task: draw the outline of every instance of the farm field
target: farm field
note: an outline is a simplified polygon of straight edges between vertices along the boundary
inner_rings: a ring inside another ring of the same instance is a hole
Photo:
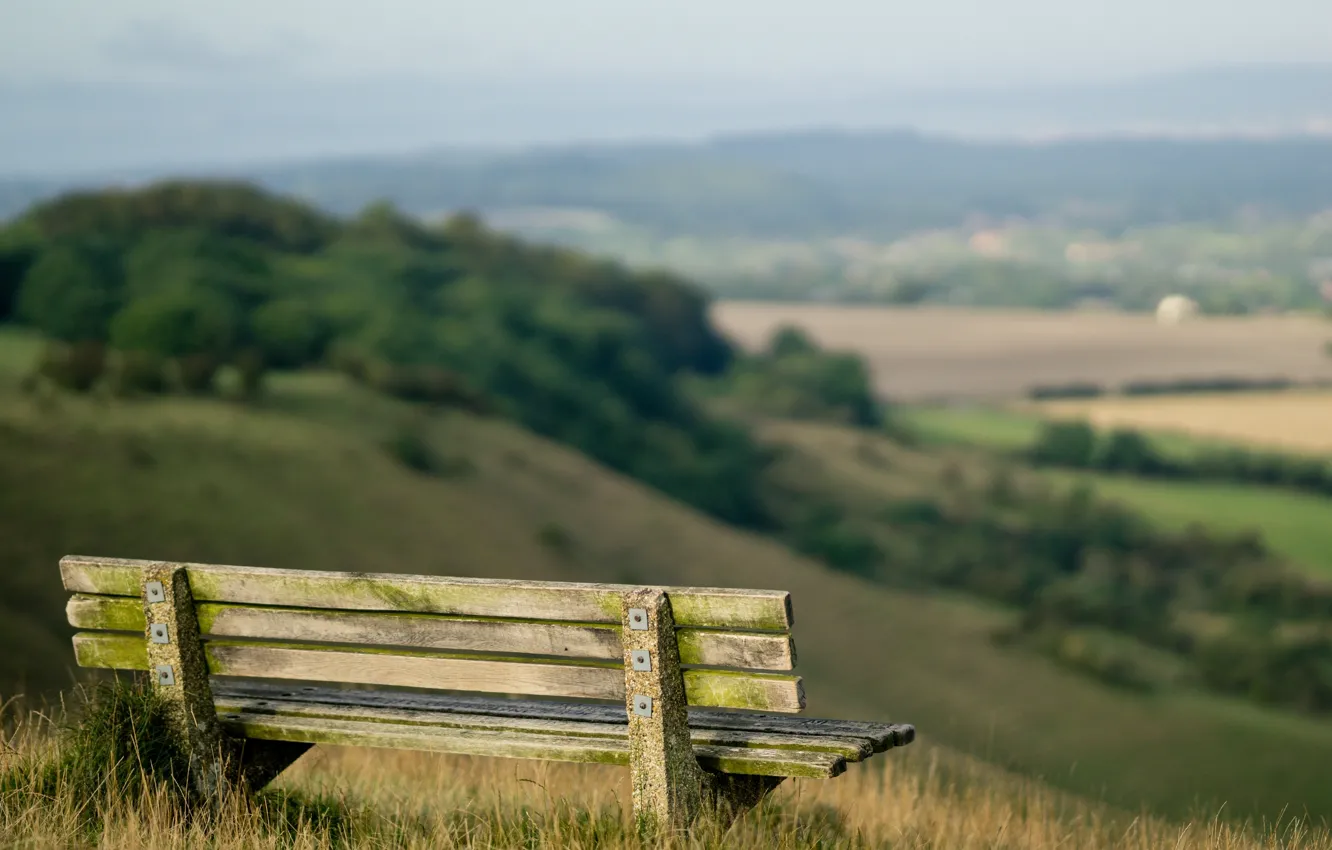
[[[1332,576],[1332,499],[1278,488],[1227,484],[1152,480],[1079,471],[1046,470],[1038,473],[1061,483],[1087,482],[1093,485],[1099,494],[1145,513],[1164,528],[1181,529],[1193,523],[1222,532],[1234,533],[1250,529],[1259,531],[1270,548],[1297,564]],[[967,406],[915,406],[902,409],[898,415],[928,446],[966,445],[1001,452],[1014,452],[1030,445],[1040,429],[1041,415],[1055,409],[1061,415],[1072,415],[1068,408],[1051,404],[1023,405],[1005,407]],[[1162,451],[1183,458],[1205,446],[1234,445],[1241,440],[1221,442],[1172,431],[1157,431],[1144,427],[1155,445]],[[1242,408],[1253,396],[1236,394],[1216,399]],[[1143,399],[1144,405],[1155,401],[1188,404],[1192,398]],[[1145,425],[1136,421],[1117,421],[1112,424]],[[1112,405],[1120,399],[1107,399],[1105,404]],[[1136,406],[1137,399],[1124,401]]]
[[[1050,416],[1083,418],[1099,427],[1130,427],[1144,430],[1177,432],[1194,437],[1226,440],[1308,453],[1332,454],[1332,391],[1287,391],[1271,393],[1251,393],[1157,397],[1122,397],[1044,402],[1033,409]]]
[[[27,482],[0,490],[0,639],[26,648],[0,659],[0,677],[14,690],[66,686],[74,673],[56,561],[68,553],[346,570],[781,588],[793,593],[801,673],[807,684],[810,714],[915,722],[922,746],[961,752],[1107,803],[1185,817],[1199,804],[1226,800],[1228,813],[1274,816],[1292,804],[1332,818],[1332,727],[1322,721],[1185,691],[1135,695],[1069,672],[1040,656],[994,645],[990,636],[1012,613],[953,595],[894,591],[824,568],[770,539],[730,529],[564,449],[502,422],[459,414],[436,417],[423,426],[435,452],[469,461],[442,477],[420,476],[397,463],[380,447],[411,410],[326,374],[277,376],[266,399],[250,407],[219,399],[174,398],[137,402],[61,397],[43,401],[18,394],[19,361],[0,362],[0,480]],[[887,439],[829,428],[803,436],[793,428],[784,437],[844,475],[874,474],[873,481],[847,481],[847,487],[901,487],[901,474],[866,470],[855,462],[857,444],[870,439],[885,453],[897,451]],[[902,456],[903,463],[930,467],[913,486],[930,486],[939,459]],[[884,676],[865,677],[865,653],[885,653]],[[0,343],[9,356],[31,351],[31,344],[15,338]]]
[[[951,308],[900,308],[723,301],[714,307],[714,321],[743,346],[760,346],[780,324],[799,324],[824,346],[854,350],[866,357],[875,373],[877,388],[888,397],[906,401],[949,398],[1003,399],[1021,396],[1033,385],[1090,381],[1114,386],[1131,380],[1229,376],[1256,378],[1285,377],[1302,381],[1332,379],[1332,359],[1323,355],[1323,345],[1332,335],[1332,324],[1314,316],[1206,318],[1175,327],[1160,327],[1151,316],[1102,311],[1065,313]]]

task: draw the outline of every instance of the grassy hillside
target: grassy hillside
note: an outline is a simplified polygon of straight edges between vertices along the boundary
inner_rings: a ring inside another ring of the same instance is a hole
[[[1332,725],[1181,691],[1142,696],[1099,685],[1031,654],[994,645],[990,635],[1012,617],[1002,610],[945,595],[896,592],[824,568],[767,539],[734,530],[512,425],[462,414],[440,415],[422,425],[444,473],[431,477],[406,469],[380,447],[414,412],[330,373],[275,378],[267,399],[246,406],[218,399],[168,398],[135,402],[66,397],[45,400],[19,395],[17,362],[7,357],[0,378],[0,559],[0,643],[26,651],[4,654],[0,676],[35,688],[68,683],[72,664],[56,562],[68,553],[354,570],[783,588],[794,594],[800,661],[814,714],[916,722],[924,745],[955,748],[1109,802],[1178,814],[1201,802],[1227,801],[1228,812],[1274,814],[1289,807],[1332,817]],[[858,438],[836,428],[808,432],[833,436],[810,443],[830,465],[850,468]],[[898,486],[896,476],[880,473],[871,486]],[[11,355],[29,344],[7,339]]]
[[[1277,488],[1222,483],[1149,480],[1126,476],[1054,470],[1042,473],[1061,484],[1080,482],[1091,483],[1099,493],[1143,512],[1165,528],[1182,529],[1192,524],[1226,532],[1251,528],[1258,530],[1272,550],[1307,568],[1332,575],[1332,499]],[[929,446],[968,445],[1003,452],[1018,451],[1031,445],[1039,433],[1041,418],[1032,411],[985,407],[915,407],[902,410],[900,415]],[[1214,439],[1200,438],[1169,431],[1149,433],[1159,450],[1175,457],[1193,456],[1201,449],[1225,445]],[[1246,403],[1242,395],[1232,400],[1233,405]]]

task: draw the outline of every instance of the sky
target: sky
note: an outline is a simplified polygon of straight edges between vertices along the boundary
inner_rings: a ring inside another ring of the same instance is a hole
[[[229,0],[225,3],[184,3],[177,0],[4,0],[0,5],[0,82],[112,79],[162,83],[208,81],[245,77],[352,78],[380,75],[515,81],[615,79],[680,85],[715,83],[900,87],[1005,85],[1114,78],[1180,67],[1241,62],[1332,61],[1332,4],[1324,0],[832,0],[393,0]]]
[[[1332,121],[1332,0],[669,0],[231,0],[209,4],[176,0],[0,0],[0,177],[81,171],[404,152],[441,146],[559,144],[591,140],[696,138],[717,133],[820,126],[912,127],[933,132],[1054,134],[1165,119],[1206,123],[1241,99],[1245,123]],[[1065,93],[1033,110],[1023,93],[1049,87],[1122,80],[1177,70],[1249,63],[1326,63],[1323,79],[1294,85],[1272,78],[1240,97],[1228,83],[1214,80],[1203,98],[1184,88],[1162,99],[1155,80],[1090,107],[1081,92]],[[1198,100],[1208,100],[1213,113],[1184,116]],[[985,103],[997,90],[1023,96]]]

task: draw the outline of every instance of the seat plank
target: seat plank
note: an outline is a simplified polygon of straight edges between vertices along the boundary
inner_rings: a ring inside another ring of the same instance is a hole
[[[223,728],[232,734],[254,739],[293,741],[315,744],[396,748],[462,754],[628,765],[629,761],[628,738],[581,737],[525,731],[442,727],[239,712],[222,717]],[[846,760],[835,753],[705,745],[695,745],[695,754],[702,766],[725,773],[755,775],[829,778],[845,772]]]
[[[628,730],[621,711],[621,722],[531,718],[523,716],[506,717],[491,715],[421,709],[373,707],[320,702],[295,693],[290,697],[262,698],[223,694],[215,698],[217,712],[222,716],[241,713],[253,715],[274,714],[298,717],[315,717],[411,725],[517,731],[577,737],[608,737],[627,740]],[[690,739],[696,744],[717,746],[835,753],[850,762],[862,761],[874,752],[871,739],[843,736],[815,737],[754,731],[693,728]]]
[[[320,646],[208,640],[203,645],[210,674],[225,676],[313,681],[590,699],[624,700],[624,679],[622,663],[528,658],[359,648],[354,650]],[[690,704],[792,712],[803,710],[805,699],[800,678],[789,674],[692,669],[684,672],[686,696]],[[80,666],[120,669],[147,669],[145,639],[130,634],[82,632],[74,636],[75,654]]]
[[[552,620],[597,623],[619,623],[621,595],[636,588],[630,585],[549,582],[280,569],[188,563],[187,567],[191,592],[196,602],[222,602],[307,608],[413,612],[480,617],[530,618],[535,611]],[[681,587],[668,589],[677,626],[788,631],[793,621],[789,593],[784,591]],[[72,592],[138,597],[143,567],[154,562],[67,555],[60,563],[64,588]]]
[[[549,701],[426,693],[370,691],[331,687],[296,686],[265,682],[218,679],[212,684],[215,695],[233,698],[281,699],[299,695],[303,699],[328,704],[420,710],[451,711],[507,717],[523,717],[617,723],[627,722],[623,707],[589,703],[562,703]],[[690,727],[777,733],[816,737],[841,736],[868,739],[877,753],[914,741],[914,729],[911,725],[803,717],[791,715],[751,714],[705,708],[692,707],[688,709]]]
[[[574,623],[553,621],[484,619],[443,615],[245,606],[221,603],[200,603],[195,607],[202,633],[213,636],[498,652],[618,660],[623,658],[620,624]],[[683,664],[767,670],[790,670],[794,665],[794,647],[790,635],[680,628],[677,638]],[[66,605],[67,619],[75,628],[143,632],[146,626],[141,602],[136,598],[74,594]]]

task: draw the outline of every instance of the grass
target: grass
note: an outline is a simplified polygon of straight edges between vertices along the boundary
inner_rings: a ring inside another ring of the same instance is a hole
[[[543,579],[780,588],[793,593],[800,664],[812,715],[915,723],[924,749],[965,753],[1113,805],[1183,816],[1202,804],[1225,802],[1227,813],[1274,817],[1287,808],[1332,818],[1332,725],[1180,692],[1145,696],[1113,690],[1026,652],[994,646],[989,635],[1011,615],[966,599],[887,590],[823,568],[768,539],[725,527],[562,448],[507,424],[458,414],[421,421],[421,437],[442,457],[467,457],[473,468],[467,476],[426,476],[406,467],[382,449],[411,412],[329,375],[276,376],[267,399],[252,407],[219,400],[176,398],[139,402],[19,396],[16,369],[0,363],[0,480],[25,483],[0,489],[0,680],[4,691],[51,692],[75,680],[57,561],[67,553],[308,568]],[[941,459],[930,453],[904,453],[889,442],[837,429],[794,430],[786,434],[856,487],[933,487]],[[868,438],[890,462],[883,470],[859,461],[856,448]]]
[[[1000,451],[1016,451],[1029,447],[1039,434],[1041,421],[1039,417],[999,407],[967,405],[963,406],[912,406],[895,409],[894,416],[919,437],[924,444],[933,446],[970,445]]]
[[[1042,473],[1055,482],[1083,481],[1092,484],[1101,495],[1116,500],[1144,513],[1164,527],[1179,530],[1193,523],[1224,532],[1256,529],[1274,551],[1298,565],[1332,576],[1332,500],[1286,489],[1229,484],[1145,480],[1128,476],[1054,470]],[[966,445],[1010,453],[1032,444],[1042,420],[1028,410],[974,406],[947,407],[906,407],[900,413],[902,420],[916,432],[927,446]],[[1184,458],[1206,448],[1225,444],[1184,434],[1152,432],[1148,434],[1162,452]],[[1244,396],[1234,396],[1230,403],[1242,405]]]
[[[1048,474],[1051,479],[1067,482],[1077,480],[1090,482],[1101,496],[1118,501],[1146,514],[1163,527],[1180,530],[1194,523],[1229,533],[1251,529],[1259,531],[1272,550],[1300,566],[1332,576],[1332,499],[1277,489],[1235,485],[1143,480],[1131,477],[1053,471]]]
[[[118,688],[94,703],[90,721],[56,736],[46,721],[27,719],[0,758],[0,842],[3,846],[120,849],[137,848],[452,848],[713,848],[808,850],[832,848],[1000,848],[1131,848],[1328,850],[1332,834],[1291,819],[1240,825],[1203,812],[1190,822],[1174,823],[1091,804],[968,759],[933,750],[858,765],[838,780],[790,780],[758,808],[728,828],[704,820],[690,834],[645,840],[633,832],[627,772],[622,768],[428,754],[405,751],[316,747],[256,798],[229,797],[214,810],[186,806],[168,756],[146,754],[159,727],[136,722],[153,710],[141,692]]]

